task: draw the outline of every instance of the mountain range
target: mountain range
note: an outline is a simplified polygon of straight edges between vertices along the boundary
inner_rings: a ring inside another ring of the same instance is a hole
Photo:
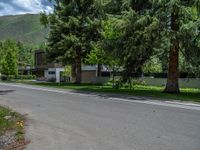
[[[20,41],[27,44],[35,45],[39,45],[45,42],[45,37],[46,37],[48,33],[48,29],[44,28],[42,24],[41,26],[40,19],[40,15],[38,14],[27,14],[23,15],[16,15],[4,16],[0,16],[0,40],[13,39],[17,41]]]

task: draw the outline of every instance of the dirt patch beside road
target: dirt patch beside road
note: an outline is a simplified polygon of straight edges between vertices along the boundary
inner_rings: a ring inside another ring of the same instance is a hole
[[[24,137],[25,131],[25,117],[7,108],[0,106],[0,150],[19,150],[24,149],[26,144],[28,143],[25,139],[25,135]],[[0,93],[4,93],[2,92],[0,92]],[[7,90],[6,92],[8,92]]]

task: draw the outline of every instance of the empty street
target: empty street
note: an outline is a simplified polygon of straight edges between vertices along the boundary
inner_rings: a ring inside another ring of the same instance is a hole
[[[156,101],[144,98],[134,97],[136,98],[128,99],[118,98],[103,94],[99,94],[81,93],[77,91],[67,91],[50,88],[43,88],[36,86],[17,84],[11,84],[0,83],[0,96],[0,105],[7,106],[22,114],[26,114],[27,120],[27,137],[31,142],[27,147],[28,150],[200,150],[200,105],[185,104]]]

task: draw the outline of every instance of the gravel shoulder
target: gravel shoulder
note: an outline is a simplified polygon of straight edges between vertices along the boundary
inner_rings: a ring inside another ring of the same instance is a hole
[[[27,142],[25,140],[25,117],[13,111],[8,108],[0,106],[0,150],[13,150],[24,149]]]

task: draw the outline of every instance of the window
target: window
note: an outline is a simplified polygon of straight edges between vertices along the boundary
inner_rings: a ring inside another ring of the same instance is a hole
[[[55,71],[49,71],[48,74],[51,75],[55,75]]]

